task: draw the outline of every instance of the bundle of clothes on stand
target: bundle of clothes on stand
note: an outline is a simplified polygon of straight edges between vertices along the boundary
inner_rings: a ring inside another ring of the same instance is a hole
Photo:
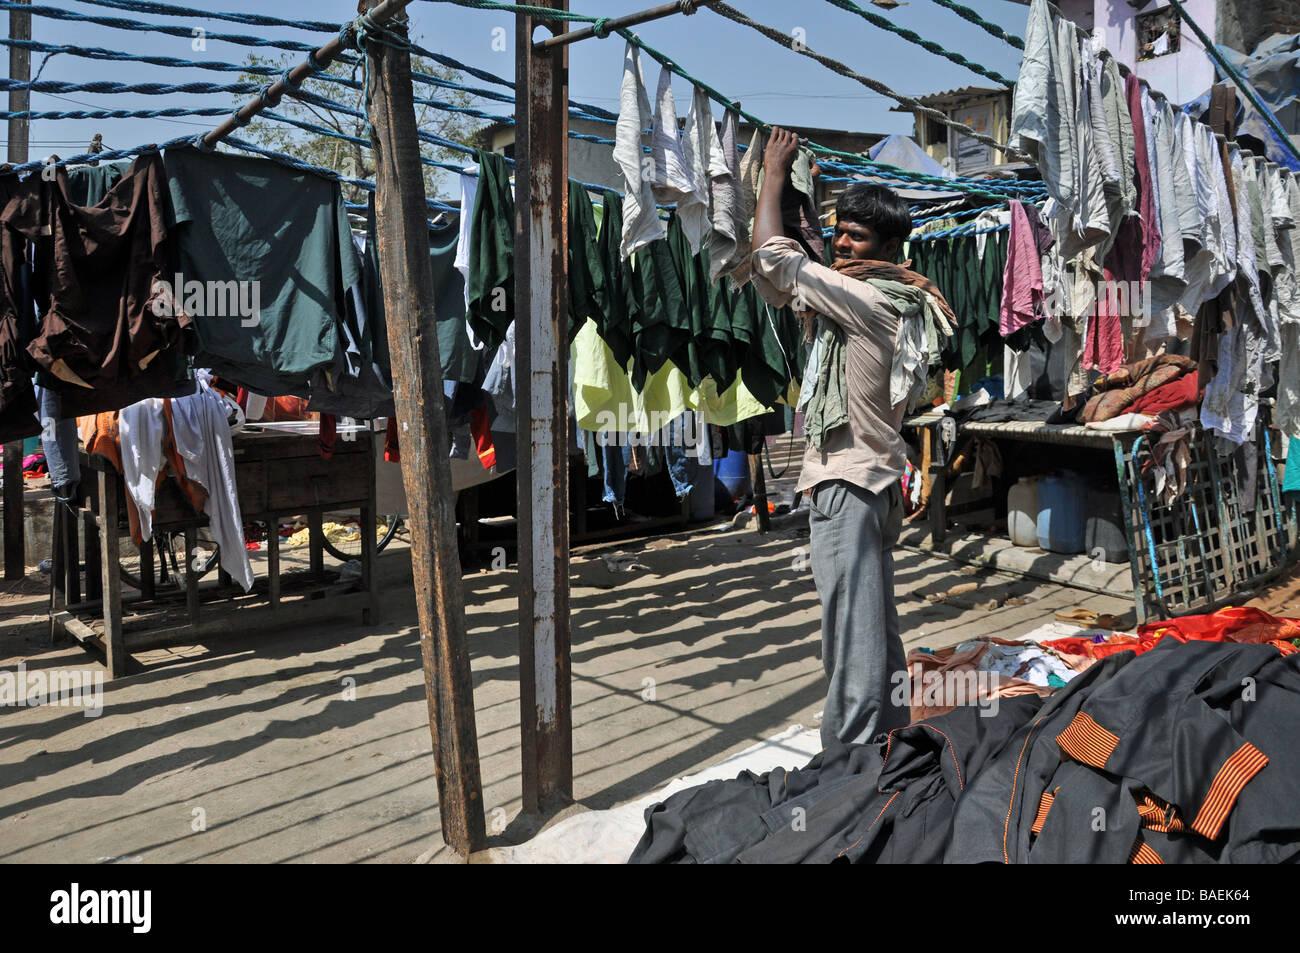
[[[1110,634],[1037,643],[982,639],[938,653],[913,652],[908,662],[913,686],[932,673],[996,674],[961,704],[928,704],[918,692],[912,696],[915,722],[862,745],[833,744],[800,769],[744,774],[681,791],[646,810],[646,830],[629,861],[636,863],[1276,863],[1300,860],[1300,803],[1295,796],[1300,756],[1289,735],[1300,710],[1300,669],[1295,665],[1300,623],[1251,608],[1143,625],[1136,635]]]

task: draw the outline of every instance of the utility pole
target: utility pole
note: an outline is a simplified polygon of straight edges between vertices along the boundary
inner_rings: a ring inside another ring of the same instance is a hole
[[[568,155],[568,44],[540,50],[534,46],[534,29],[541,26],[554,36],[564,33],[566,21],[516,15],[516,232],[514,260],[517,381],[520,425],[517,430],[518,551],[523,810],[536,813],[555,802],[573,798],[569,575],[569,446],[567,313]],[[538,4],[566,12],[568,0],[539,0]]]
[[[443,839],[463,855],[487,846],[464,604],[449,459],[450,441],[445,421],[429,242],[427,206],[414,107],[409,51],[382,38],[369,44],[370,72],[369,113],[375,132],[377,238],[398,419],[401,423],[401,465],[410,514],[413,572],[424,674],[435,760]],[[368,11],[398,9],[397,18],[386,23],[386,30],[405,38],[404,4],[369,0]]]
[[[5,444],[3,456],[4,466],[4,578],[9,581],[19,580],[25,577],[25,542],[24,484],[22,471],[23,443],[18,440]],[[15,165],[27,163],[29,155],[29,119],[13,118],[8,121],[8,162]],[[10,45],[10,79],[23,83],[30,82],[30,50],[16,45]],[[31,12],[11,9],[9,13],[10,39],[27,41],[31,38]],[[14,88],[9,93],[9,109],[10,113],[29,111],[31,93],[25,88]],[[30,6],[30,0],[16,0],[17,3]]]

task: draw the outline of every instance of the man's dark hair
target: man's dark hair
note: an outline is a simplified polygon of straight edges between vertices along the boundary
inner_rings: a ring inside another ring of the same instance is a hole
[[[875,231],[883,242],[893,238],[906,239],[912,231],[911,217],[907,203],[892,190],[880,185],[863,183],[850,186],[839,196],[836,207],[837,221],[846,221],[868,226]]]

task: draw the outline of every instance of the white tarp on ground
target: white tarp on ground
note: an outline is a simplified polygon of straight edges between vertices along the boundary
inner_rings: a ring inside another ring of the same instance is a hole
[[[796,724],[777,735],[750,747],[697,774],[675,780],[653,794],[611,809],[589,812],[566,818],[522,845],[505,848],[495,848],[472,855],[471,863],[521,863],[624,864],[645,830],[644,811],[650,806],[681,790],[717,779],[732,779],[745,769],[760,775],[778,768],[792,769],[802,767],[821,750],[819,731]]]

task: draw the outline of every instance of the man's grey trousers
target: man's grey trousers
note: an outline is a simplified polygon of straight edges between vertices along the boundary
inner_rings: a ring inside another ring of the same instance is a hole
[[[901,528],[902,508],[901,490],[896,483],[883,493],[873,493],[839,479],[817,484],[810,497],[810,544],[811,566],[822,606],[823,662],[830,683],[821,724],[821,740],[824,747],[837,740],[847,743],[868,743],[878,734],[910,723],[910,708],[891,703],[896,673],[907,671],[894,595],[893,550]],[[910,699],[910,689],[900,693]]]

